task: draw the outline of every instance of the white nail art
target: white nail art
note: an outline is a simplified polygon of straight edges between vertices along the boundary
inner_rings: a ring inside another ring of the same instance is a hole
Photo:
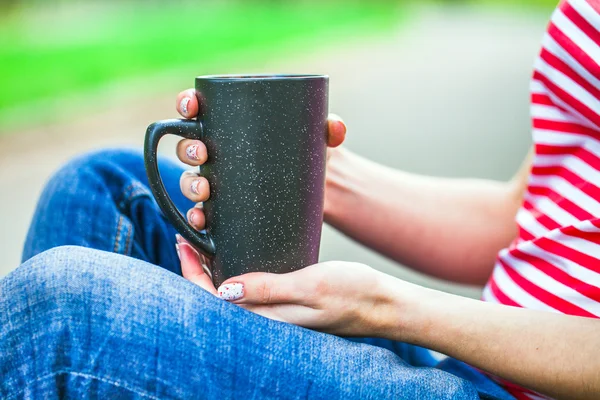
[[[244,285],[240,283],[233,283],[229,284],[221,285],[218,289],[218,297],[225,300],[230,301],[239,299],[244,296]]]
[[[190,159],[194,160],[198,160],[198,156],[197,151],[199,146],[196,144],[192,144],[186,148],[186,156]]]
[[[191,99],[189,97],[185,97],[181,99],[180,106],[182,113],[187,115],[188,113],[188,103],[189,103]]]
[[[191,184],[191,191],[196,194],[199,194],[199,189],[198,187],[200,183],[200,180],[194,180]]]
[[[186,216],[189,223],[193,225],[197,224],[196,223],[196,216],[193,212],[193,209],[190,209],[187,214]]]

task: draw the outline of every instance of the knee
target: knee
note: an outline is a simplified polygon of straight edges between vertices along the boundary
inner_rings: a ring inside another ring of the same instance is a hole
[[[59,331],[72,329],[72,322],[87,321],[95,318],[99,324],[103,321],[129,323],[127,314],[128,310],[139,316],[148,313],[153,319],[156,310],[165,309],[180,310],[182,306],[190,310],[205,310],[212,313],[215,305],[223,306],[222,302],[212,295],[186,280],[162,268],[140,260],[113,253],[76,246],[59,246],[41,253],[27,261],[0,282],[0,309],[3,301],[9,302],[6,309],[11,309],[17,315],[29,315],[36,320],[37,325],[41,327],[51,321]],[[92,325],[85,328],[92,329]]]
[[[168,282],[175,275],[143,261],[109,252],[76,246],[58,246],[42,252],[31,258],[5,278],[4,284],[11,288],[9,297],[19,299],[15,307],[24,309],[29,308],[28,314],[38,317],[42,320],[46,318],[63,321],[66,328],[69,324],[68,321],[84,319],[93,314],[102,314],[117,303],[131,297],[132,292],[144,296],[152,284],[158,280]]]
[[[108,163],[124,168],[132,166],[137,166],[143,163],[143,155],[141,151],[133,149],[117,148],[108,148],[99,150],[91,151],[75,157],[66,164],[65,167],[86,167],[97,168]]]
[[[42,299],[47,304],[56,304],[66,299],[76,300],[77,294],[81,294],[86,291],[96,282],[102,279],[101,275],[106,268],[98,268],[99,262],[106,253],[98,250],[76,246],[58,246],[37,254],[24,263],[6,278],[15,289],[26,289],[27,297],[32,296],[38,299]]]
[[[114,148],[109,148],[86,153],[76,158],[71,162],[84,166],[88,166],[93,169],[100,169],[105,168],[106,165],[110,165],[114,168],[119,168],[125,170],[143,170],[144,166],[144,160],[142,151],[134,149]]]
[[[72,246],[61,246],[45,251],[29,259],[0,282],[0,307],[10,311],[0,317],[1,325],[11,327],[0,335],[0,341],[18,343],[18,338],[33,332],[45,342],[47,356],[61,347],[60,338],[71,337],[76,327],[77,321],[85,321],[89,318],[90,303],[95,277],[89,270],[85,260],[90,257],[94,257],[93,250]],[[3,360],[0,355],[0,365]]]
[[[11,371],[12,382],[33,382],[37,377],[30,374],[48,375],[65,370],[85,370],[96,363],[102,348],[96,345],[105,343],[118,331],[125,339],[137,327],[136,323],[152,320],[154,309],[142,301],[152,293],[152,287],[160,282],[170,282],[166,271],[139,260],[106,252],[75,246],[62,246],[45,251],[27,261],[0,282],[0,309],[8,311],[0,315],[0,350],[13,348],[11,352],[0,352],[0,370]],[[36,354],[34,372],[21,369],[7,369],[7,365],[29,365],[31,361],[27,354]]]
[[[46,303],[72,307],[80,309],[85,308],[87,303],[103,303],[107,304],[144,297],[146,301],[150,297],[159,302],[161,290],[156,291],[158,286],[164,286],[162,293],[168,290],[178,291],[174,287],[185,286],[185,290],[189,290],[190,283],[179,276],[160,267],[141,260],[110,252],[77,246],[58,246],[45,251],[33,257],[24,263],[6,278],[12,288],[25,290],[27,296],[32,295],[38,298],[43,298]]]
[[[144,189],[145,185],[139,179],[145,179],[145,173],[142,153],[134,150],[114,149],[109,149],[87,153],[70,160],[51,176],[44,188],[39,200],[36,216],[40,214],[47,214],[47,209],[55,213],[58,210],[67,210],[79,205],[86,207],[86,198],[92,197],[106,201],[118,201],[116,197],[128,195],[124,192]]]
[[[145,178],[142,153],[138,151],[113,149],[91,152],[72,159],[51,176],[40,195],[24,246],[22,259],[26,260],[53,247],[68,244],[74,244],[111,250],[114,246],[113,238],[120,220],[120,214],[125,212],[126,201],[143,196],[149,197],[150,193],[145,184],[139,180]],[[127,246],[127,239],[123,239],[122,246]]]
[[[138,171],[143,171],[143,157],[140,151],[121,149],[107,149],[103,150],[86,153],[72,159],[66,163],[57,171],[52,176],[48,182],[45,191],[55,192],[59,191],[63,194],[67,194],[70,192],[79,192],[82,187],[97,184],[110,179],[110,176],[120,172],[129,172],[134,173]]]

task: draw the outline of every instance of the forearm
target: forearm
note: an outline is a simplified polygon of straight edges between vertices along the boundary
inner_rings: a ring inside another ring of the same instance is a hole
[[[600,320],[523,309],[486,303],[415,286],[386,276],[388,285],[396,286],[389,289],[389,304],[393,304],[397,318],[388,320],[392,325],[386,326],[384,335],[391,339],[404,341],[436,350],[510,381],[554,397],[571,399],[580,398],[585,399],[600,398],[600,349]],[[400,301],[397,295],[400,290],[410,296],[401,296],[404,301]]]
[[[510,184],[483,180],[449,179],[420,176],[391,169],[362,158],[341,148],[333,154],[329,162],[326,191],[325,221],[357,241],[391,258],[420,271],[441,278],[466,283],[483,284],[491,273],[496,253],[508,244],[517,234],[514,218],[520,200]]]

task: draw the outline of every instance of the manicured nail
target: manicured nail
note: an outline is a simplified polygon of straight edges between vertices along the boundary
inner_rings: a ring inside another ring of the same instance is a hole
[[[197,249],[190,244],[187,240],[180,236],[179,236],[178,240],[178,244],[180,249],[180,252],[182,247],[187,247],[193,252],[196,257],[198,257],[201,255],[200,254]]]
[[[181,261],[181,255],[179,247],[179,245],[177,242],[175,246],[176,248],[177,255],[180,261]]]
[[[208,266],[209,265],[207,265],[203,263],[202,265],[201,263],[204,273],[212,279],[212,272]]]
[[[201,181],[199,180],[194,180],[191,184],[191,191],[195,194],[199,195],[199,186]]]
[[[218,297],[225,300],[230,301],[236,300],[242,298],[244,295],[244,285],[241,283],[233,283],[221,285],[218,289]]]
[[[196,144],[190,144],[186,149],[186,155],[188,158],[189,159],[194,160],[198,160],[199,158],[197,153],[198,149],[199,146]]]
[[[176,236],[176,242],[179,244],[183,242],[184,241],[182,236],[179,234],[174,235]]]
[[[195,226],[196,224],[197,217],[196,216],[194,212],[193,214],[193,209],[190,209],[187,214],[187,218],[190,223],[191,224]]]
[[[188,112],[188,105],[191,99],[188,97],[184,97],[180,102],[180,108],[183,114],[187,116]]]

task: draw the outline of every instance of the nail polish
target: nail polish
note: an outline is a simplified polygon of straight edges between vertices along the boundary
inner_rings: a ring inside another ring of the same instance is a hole
[[[199,188],[200,180],[194,180],[191,184],[190,189],[191,187],[191,191],[195,194],[200,194],[199,192]]]
[[[190,209],[187,214],[187,218],[190,224],[194,225],[195,227],[197,217],[196,216],[194,212],[193,214],[193,209]]]
[[[178,258],[181,260],[181,255],[179,247],[179,245],[177,242],[176,245],[175,245]]]
[[[180,103],[180,108],[183,114],[185,114],[187,117],[188,111],[188,105],[191,99],[188,97],[183,97]]]
[[[244,295],[244,285],[240,283],[232,283],[230,284],[226,284],[222,285],[217,289],[217,293],[218,297],[225,300],[230,301],[236,300],[242,298]]]
[[[186,149],[186,155],[188,159],[194,160],[198,160],[199,158],[197,152],[199,146],[196,144],[190,144]]]

